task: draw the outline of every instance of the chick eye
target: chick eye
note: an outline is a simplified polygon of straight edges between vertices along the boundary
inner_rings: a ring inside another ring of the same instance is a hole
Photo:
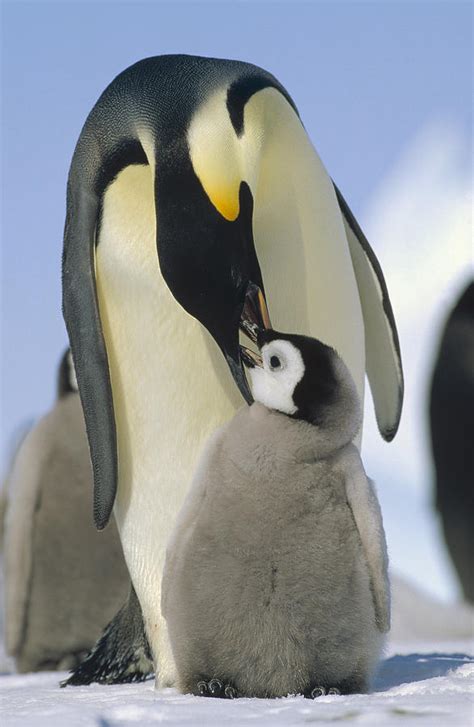
[[[281,364],[280,360],[276,355],[272,355],[270,359],[270,366],[272,369],[276,369],[280,368]]]

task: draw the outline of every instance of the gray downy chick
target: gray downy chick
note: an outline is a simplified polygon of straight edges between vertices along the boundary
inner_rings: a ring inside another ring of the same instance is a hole
[[[249,368],[255,404],[241,409],[207,444],[169,543],[163,579],[162,604],[178,674],[178,686],[183,692],[213,696],[275,697],[300,693],[313,698],[322,694],[366,691],[390,625],[390,597],[387,571],[388,561],[380,507],[371,481],[367,478],[357,449],[352,443],[361,425],[361,408],[351,374],[335,351],[315,339],[260,330],[257,340],[261,355],[243,349],[243,357]]]
[[[102,630],[127,597],[130,581],[115,523],[102,533],[96,532],[91,515],[92,474],[83,414],[70,352],[66,351],[60,363],[57,382],[58,397],[52,410],[37,422],[22,441],[14,458],[5,486],[5,508],[2,537],[5,593],[5,640],[8,653],[14,657],[19,672],[72,668],[92,646]]]

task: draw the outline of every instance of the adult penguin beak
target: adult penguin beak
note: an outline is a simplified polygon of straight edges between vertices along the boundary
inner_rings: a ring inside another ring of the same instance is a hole
[[[240,328],[256,345],[257,339],[258,331],[272,328],[268,310],[263,293],[259,286],[251,282],[247,288],[244,304],[241,317]]]
[[[272,327],[264,295],[260,287],[251,280],[247,286],[239,323],[239,327],[256,345],[258,332]],[[221,347],[232,375],[244,399],[249,405],[253,403],[253,398],[247,380],[244,367],[244,363],[248,361],[250,356],[259,356],[243,346],[238,345],[238,336],[235,343]]]
[[[258,353],[257,353],[246,347],[241,345],[240,348],[242,361],[248,368],[252,368],[256,367],[263,368],[263,363],[262,356]]]
[[[260,287],[251,281],[247,287],[239,327],[256,345],[259,331],[272,328],[269,314],[264,295]],[[244,363],[248,366],[262,365],[261,356],[244,346],[239,346],[239,355],[238,360],[226,353],[227,362],[240,391],[248,404],[253,403],[253,398],[249,388],[243,365]]]

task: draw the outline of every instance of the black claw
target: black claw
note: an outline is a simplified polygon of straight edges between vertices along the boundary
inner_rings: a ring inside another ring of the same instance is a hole
[[[339,689],[335,687],[330,687],[327,693],[329,695],[341,695],[341,693]]]
[[[210,680],[208,684],[209,691],[211,695],[215,697],[220,695],[221,691],[222,693],[223,686],[222,682],[218,679],[214,678],[215,679]]]
[[[225,688],[224,693],[227,699],[233,699],[237,697],[237,692],[234,687],[228,684]]]
[[[315,699],[326,695],[326,689],[321,686],[317,686],[312,689],[310,693],[310,697],[311,699]]]
[[[208,686],[206,682],[204,681],[199,681],[197,684],[197,689],[200,695],[205,697],[208,693]]]

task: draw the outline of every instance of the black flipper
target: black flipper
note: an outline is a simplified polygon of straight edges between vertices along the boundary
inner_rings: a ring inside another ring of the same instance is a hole
[[[115,422],[107,354],[103,337],[96,290],[94,254],[99,208],[99,199],[93,191],[73,183],[73,175],[71,171],[68,187],[67,213],[64,237],[63,262],[63,311],[68,333],[78,381],[81,400],[84,412],[94,475],[94,519],[98,530],[106,526],[112,510],[117,486],[117,452]]]
[[[138,682],[143,681],[153,674],[154,669],[151,651],[145,632],[141,608],[134,588],[131,586],[129,597],[126,602],[107,626],[95,646],[76,668],[72,671],[70,676],[61,683],[61,687],[87,685],[95,682],[103,684]]]
[[[337,199],[342,215],[355,275],[358,287],[364,322],[366,345],[366,369],[374,402],[376,417],[380,433],[386,441],[391,441],[397,432],[401,414],[404,390],[403,374],[399,341],[395,320],[387,288],[381,267],[373,250],[338,188],[334,185]]]

